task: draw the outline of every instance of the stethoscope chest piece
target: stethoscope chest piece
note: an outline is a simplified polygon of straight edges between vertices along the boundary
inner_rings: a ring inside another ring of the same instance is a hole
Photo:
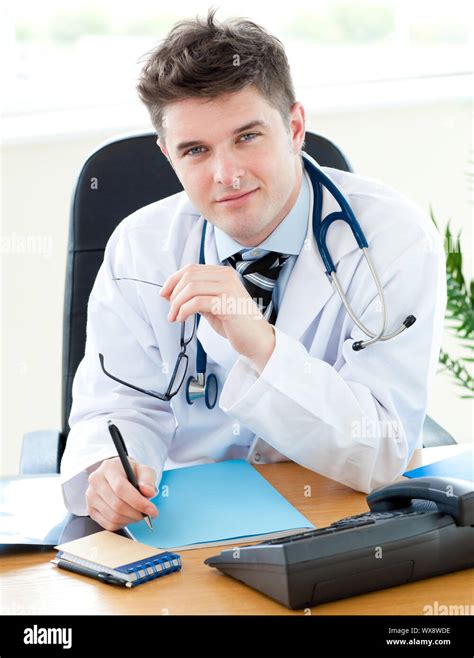
[[[218,387],[217,378],[213,373],[206,375],[203,373],[198,373],[196,377],[191,376],[187,379],[186,386],[186,399],[189,404],[193,404],[195,401],[204,397],[205,402],[207,409],[213,409],[216,404],[218,395]]]

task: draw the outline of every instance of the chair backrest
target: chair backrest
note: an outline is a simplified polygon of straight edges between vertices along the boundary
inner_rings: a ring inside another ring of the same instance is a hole
[[[173,170],[157,145],[155,132],[119,136],[101,146],[89,156],[81,170],[73,194],[70,217],[64,311],[62,390],[62,431],[63,449],[69,429],[68,422],[72,400],[72,383],[77,368],[85,353],[87,309],[88,298],[103,258],[104,249],[110,236],[120,221],[139,208],[181,191],[182,187]],[[339,148],[327,138],[307,131],[304,150],[321,165],[352,172],[350,164]]]

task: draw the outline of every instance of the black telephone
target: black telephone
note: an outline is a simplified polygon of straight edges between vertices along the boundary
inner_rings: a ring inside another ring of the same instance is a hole
[[[373,491],[367,497],[369,512],[342,519],[327,527],[247,546],[222,551],[220,555],[208,558],[205,563],[241,581],[293,609],[299,609],[330,601],[471,567],[474,563],[474,485],[472,481],[442,477],[422,477],[415,479],[397,482]]]

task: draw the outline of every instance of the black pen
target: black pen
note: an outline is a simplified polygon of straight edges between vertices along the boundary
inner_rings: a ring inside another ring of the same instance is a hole
[[[84,566],[69,562],[60,558],[58,558],[51,561],[58,567],[78,574],[88,576],[105,583],[128,587],[133,587],[132,583],[129,581],[116,578],[109,573],[97,572]]]
[[[139,492],[139,487],[133,470],[128,459],[128,452],[123,438],[118,428],[109,419],[108,424],[109,431],[113,440],[123,467],[125,471],[128,480]],[[152,524],[151,519],[148,515],[144,515],[144,519],[150,529],[152,529]]]

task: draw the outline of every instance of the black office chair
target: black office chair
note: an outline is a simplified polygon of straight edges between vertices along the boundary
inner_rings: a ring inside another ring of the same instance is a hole
[[[170,165],[156,144],[156,134],[149,132],[118,137],[99,147],[86,161],[79,175],[73,195],[70,216],[63,326],[62,409],[62,429],[29,432],[24,436],[20,464],[20,473],[58,473],[69,430],[68,419],[72,402],[72,383],[77,368],[85,352],[87,304],[92,287],[103,258],[104,249],[111,234],[121,220],[139,208],[181,191],[182,187]],[[349,172],[353,171],[347,159],[337,146],[322,136],[307,131],[304,150],[316,159],[319,164]],[[430,446],[456,443],[452,437],[431,419],[427,417],[424,427],[424,446]]]

